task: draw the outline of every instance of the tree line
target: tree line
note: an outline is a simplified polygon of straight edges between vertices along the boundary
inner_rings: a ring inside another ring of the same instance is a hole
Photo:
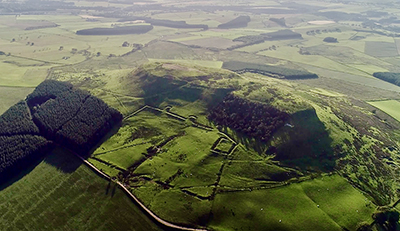
[[[229,70],[237,72],[251,72],[269,76],[275,76],[279,78],[294,79],[298,79],[319,78],[316,74],[311,73],[307,71],[297,70],[287,68],[278,66],[265,65],[261,64],[249,63],[237,61],[227,61],[229,62],[224,62],[222,67]]]
[[[48,140],[43,137],[35,135],[16,135],[12,136],[0,136],[0,182],[2,183],[9,179],[16,174],[42,157],[53,147],[52,142]]]
[[[110,28],[94,28],[79,30],[75,33],[78,35],[117,35],[138,34],[143,34],[153,29],[153,25],[137,25],[133,26],[126,26]]]
[[[47,135],[51,136],[60,129],[63,125],[74,117],[79,111],[82,105],[86,100],[89,95],[81,90],[77,90],[73,91],[67,91],[62,94],[55,99],[49,100],[42,104],[37,107],[33,114],[33,118],[35,122],[39,127],[42,132]]]
[[[198,28],[206,30],[208,29],[208,25],[204,24],[187,24],[186,21],[176,21],[170,20],[152,19],[146,19],[145,21],[150,24],[156,26],[161,26],[173,28],[187,28],[185,29],[194,28]]]
[[[269,105],[261,103],[249,101],[234,95],[230,94],[219,104],[210,111],[208,118],[216,124],[222,126],[230,127],[236,131],[244,134],[250,137],[256,138],[262,141],[266,141],[270,139],[273,133],[280,127],[284,125],[285,121],[289,116],[288,114],[277,109]]]
[[[89,96],[81,106],[79,112],[60,128],[57,132],[56,137],[56,141],[60,143],[68,146],[77,151],[87,152],[95,145],[117,124],[122,120],[122,115],[115,109],[108,107],[108,105],[101,100],[93,96]]]
[[[251,35],[241,36],[234,39],[232,41],[238,42],[242,42],[246,44],[253,44],[260,43],[266,41],[282,40],[295,39],[303,39],[302,35],[301,34],[288,29],[283,29],[285,30],[281,30],[273,32],[268,33],[264,33],[257,35]]]
[[[0,118],[0,136],[8,136],[21,134],[25,134],[38,135],[39,133],[39,129],[32,120],[30,114],[29,109],[25,101],[20,101],[20,102],[8,109]]]
[[[30,108],[34,108],[39,105],[49,100],[49,99],[53,99],[59,96],[64,92],[72,90],[73,86],[72,84],[64,82],[63,84],[60,84],[60,82],[52,80],[46,80],[46,81],[38,85],[32,93],[27,96],[26,101],[28,105]]]
[[[54,89],[52,91],[57,92],[58,96],[39,105],[35,105],[33,116],[34,121],[38,126],[44,136],[50,139],[54,139],[57,143],[65,145],[77,152],[86,152],[90,150],[94,144],[98,142],[112,127],[122,120],[122,115],[116,110],[110,107],[101,100],[89,94],[88,92],[78,89],[69,88],[69,84],[60,82],[50,81],[45,81],[35,90],[33,94],[38,95],[42,95],[48,93],[48,89],[47,84],[60,90]],[[41,98],[49,98],[43,96]]]
[[[373,76],[387,82],[394,84],[398,86],[400,86],[400,73],[388,72],[376,72],[372,74],[374,75]]]
[[[111,108],[101,100],[89,94],[88,92],[73,88],[72,84],[50,80],[46,80],[37,87],[25,100],[20,102],[13,106],[0,116],[0,180],[6,180],[25,168],[39,161],[48,151],[52,149],[54,143],[66,147],[82,154],[86,153],[91,149],[116,125],[122,121],[122,115],[115,109]]]
[[[139,17],[133,16],[127,18],[119,19],[118,22],[137,21],[139,20],[144,22],[149,23],[153,26],[160,26],[174,28],[182,28],[186,29],[193,28],[198,28],[206,30],[208,29],[208,25],[204,24],[187,24],[187,22],[182,20],[183,21],[179,21],[160,19],[153,19],[149,17]]]
[[[247,27],[248,24],[251,20],[252,19],[248,16],[240,16],[228,22],[218,25],[219,30],[220,29],[224,29],[239,28]]]

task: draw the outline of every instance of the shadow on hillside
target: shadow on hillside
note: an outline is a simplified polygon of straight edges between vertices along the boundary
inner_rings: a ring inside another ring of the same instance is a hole
[[[316,110],[305,110],[293,114],[289,122],[291,126],[284,126],[278,133],[280,143],[276,148],[275,155],[276,153],[276,159],[287,165],[300,167],[302,169],[308,169],[310,168],[329,172],[333,170],[335,166],[335,160],[339,157],[335,155],[332,146],[333,141],[328,132],[324,124],[319,119],[315,111]]]
[[[154,96],[146,98],[145,99],[145,104],[150,106],[159,107],[159,105],[165,101],[173,105],[175,100],[182,100],[188,102],[193,102],[201,98],[203,91],[203,89],[184,87],[181,88],[177,87],[175,89],[171,89],[171,91],[167,91],[163,93],[162,92],[158,94],[153,94]]]
[[[169,91],[162,93],[156,95],[151,97],[145,98],[145,104],[150,106],[159,107],[160,103],[166,102],[171,105],[176,106],[182,106],[181,103],[183,101],[188,103],[192,103],[198,100],[204,101],[207,105],[208,109],[210,109],[215,106],[222,101],[225,96],[230,93],[234,89],[226,89],[222,88],[209,90],[206,91],[204,87],[198,86],[185,86],[183,87],[178,87]]]
[[[237,132],[234,130],[228,130],[228,128],[227,127],[223,127],[222,130],[224,133],[232,135],[234,139],[235,140],[240,143],[248,149],[251,149],[255,151],[259,154],[263,154],[268,146],[267,143],[255,138],[252,138],[242,133],[238,132]]]
[[[65,173],[71,173],[75,171],[83,162],[76,156],[70,151],[61,147],[56,147],[56,148],[52,150],[50,154],[45,157],[44,160],[46,163],[51,165],[55,167],[59,170]]]
[[[44,159],[45,162],[55,167],[59,170],[65,173],[71,173],[73,172],[83,164],[82,160],[78,157],[71,151],[61,146],[58,146],[48,155]],[[88,153],[79,153],[80,156],[86,159],[91,156],[92,153],[99,147],[108,139],[118,132],[122,124],[118,124],[108,133],[95,145],[91,149]]]
[[[31,164],[18,167],[18,169],[12,172],[3,173],[0,179],[0,191],[8,187],[23,178],[35,169],[40,163],[44,161],[46,163],[51,165],[55,167],[59,170],[65,173],[71,173],[75,171],[82,163],[82,161],[72,153],[67,150],[60,147],[56,147],[50,151],[44,156],[40,158],[31,158],[29,162]]]
[[[0,191],[10,186],[21,179],[26,175],[30,173],[33,169],[43,161],[43,157],[33,161],[32,161],[30,165],[23,168],[24,169],[17,172],[19,173],[2,174],[1,178],[0,179]]]
[[[325,126],[319,119],[315,111],[313,110],[305,110],[293,114],[287,122],[287,124],[278,129],[274,134],[271,140],[264,142],[247,136],[238,132],[233,131],[226,128],[222,128],[222,131],[233,136],[233,138],[242,144],[248,149],[254,150],[261,155],[275,155],[275,159],[281,162],[282,164],[293,167],[298,167],[303,170],[310,169],[327,172],[333,171],[335,166],[335,161],[339,156],[335,154],[332,145],[333,140],[329,135]]]

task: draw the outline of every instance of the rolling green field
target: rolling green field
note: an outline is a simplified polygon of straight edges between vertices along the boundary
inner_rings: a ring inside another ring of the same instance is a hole
[[[0,194],[0,209],[1,213],[0,220],[2,230],[41,230],[45,229],[60,230],[161,230],[125,195],[123,191],[113,184],[95,174],[91,169],[83,165],[82,161],[72,154],[61,150],[55,150],[31,171],[20,179],[15,179],[6,188],[3,184]]]
[[[194,114],[201,116],[205,113],[207,103],[200,99],[183,97],[170,101],[180,89],[172,88],[167,94],[160,105],[173,105],[168,109],[145,107],[126,119],[119,131],[99,147],[88,161],[101,167],[106,173],[117,177],[130,186],[132,191],[140,200],[160,217],[172,222],[192,226],[200,225],[218,230],[245,229],[255,229],[268,226],[272,230],[279,228],[291,230],[300,224],[300,230],[320,229],[331,230],[340,230],[342,226],[352,230],[362,221],[372,222],[371,215],[375,208],[373,202],[354,188],[343,178],[338,175],[326,176],[312,180],[306,180],[307,176],[295,169],[277,165],[270,156],[261,155],[247,146],[237,145],[215,130],[207,130],[195,127],[187,118]],[[341,120],[333,115],[331,111],[314,105],[317,109],[318,116],[328,127],[329,133],[334,140],[334,144],[340,144],[345,139],[352,139],[353,133],[344,134],[347,128],[345,124],[337,127]],[[280,98],[281,94],[299,104],[303,99],[297,95],[288,95],[293,86],[278,80],[270,80],[270,86],[281,86],[273,93],[262,88],[247,95],[248,98],[261,100],[270,97]],[[346,96],[335,92],[317,88],[310,91],[314,94],[340,99]],[[188,89],[187,94],[195,94],[196,89]],[[256,79],[254,74],[245,77]],[[290,108],[290,103],[286,102],[285,108]],[[150,148],[158,147],[155,153]],[[243,222],[251,217],[252,222]],[[297,178],[301,183],[286,184],[296,182]],[[249,91],[244,87],[243,92]],[[262,89],[267,92],[261,94]],[[262,206],[257,209],[253,206]]]
[[[368,103],[377,108],[383,111],[397,120],[400,121],[400,102],[396,100],[388,100],[384,101],[374,101],[368,102]]]
[[[15,87],[0,87],[0,98],[2,99],[0,103],[0,114],[4,113],[6,110],[23,99],[34,90],[33,88]]]
[[[396,44],[392,42],[391,43],[387,42],[374,42],[370,41],[372,42],[366,42],[365,49],[365,53],[372,56],[381,57],[399,56],[397,49]]]
[[[350,230],[355,230],[356,225],[360,222],[364,221],[371,222],[370,215],[374,209],[370,202],[359,192],[353,188],[344,180],[340,176],[334,175],[325,177],[273,189],[238,192],[230,192],[218,194],[215,199],[213,206],[213,219],[210,226],[217,230],[230,230],[237,229],[247,230],[252,229],[275,230],[342,230],[344,227]]]
[[[221,68],[223,63],[224,62],[218,61],[199,60],[191,60],[167,59],[151,59],[150,57],[149,61],[152,62],[166,62],[187,64],[191,65],[202,66],[210,68]]]
[[[123,114],[125,120],[91,154],[88,161],[105,173],[121,182],[151,210],[161,218],[180,225],[218,230],[355,230],[360,222],[373,223],[371,216],[378,206],[391,204],[399,199],[399,167],[400,87],[372,77],[374,72],[400,72],[400,34],[398,30],[399,3],[386,1],[350,2],[297,1],[207,2],[186,1],[176,2],[163,0],[131,2],[123,0],[107,1],[66,1],[78,7],[53,10],[46,8],[25,12],[24,4],[14,7],[11,0],[0,5],[0,114],[23,98],[45,79],[68,81],[100,98]],[[73,155],[57,149],[27,174],[0,188],[0,230],[161,230],[119,188],[96,175]],[[216,126],[208,117],[210,111],[230,93],[252,102],[267,104],[288,114],[288,121],[266,142],[260,142],[228,127]],[[316,74],[319,78],[304,80],[282,80],[252,73],[237,73],[224,69],[223,64],[231,61],[288,69]],[[209,28],[173,28],[158,24],[145,34],[115,35],[77,35],[77,31],[95,28],[111,28],[150,25],[149,19],[205,25]],[[239,42],[235,39],[245,36],[254,37],[289,29],[302,35],[296,38],[266,38],[261,42]],[[217,27],[245,14],[251,21],[241,28],[222,29]],[[277,151],[281,146],[296,157],[282,158]],[[337,38],[337,43],[323,42],[326,37]]]

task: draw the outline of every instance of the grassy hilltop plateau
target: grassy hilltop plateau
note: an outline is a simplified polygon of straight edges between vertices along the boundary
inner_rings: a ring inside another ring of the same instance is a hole
[[[0,230],[212,230],[219,231],[242,230],[322,230],[379,231],[400,230],[400,3],[395,1],[359,0],[254,1],[94,0],[0,0],[0,176]]]

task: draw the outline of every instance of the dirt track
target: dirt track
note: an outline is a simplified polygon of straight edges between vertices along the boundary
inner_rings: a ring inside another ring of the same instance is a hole
[[[150,210],[141,202],[140,202],[138,198],[131,193],[121,182],[117,181],[115,181],[139,206],[148,213],[148,215],[158,222],[162,225],[172,229],[190,231],[207,231],[207,229],[202,229],[185,227],[173,224],[166,221],[162,219],[156,215]],[[94,171],[99,174],[103,177],[111,181],[112,179],[107,175],[98,169],[93,165],[89,162],[76,153],[74,153],[77,157],[81,159],[84,163]]]

